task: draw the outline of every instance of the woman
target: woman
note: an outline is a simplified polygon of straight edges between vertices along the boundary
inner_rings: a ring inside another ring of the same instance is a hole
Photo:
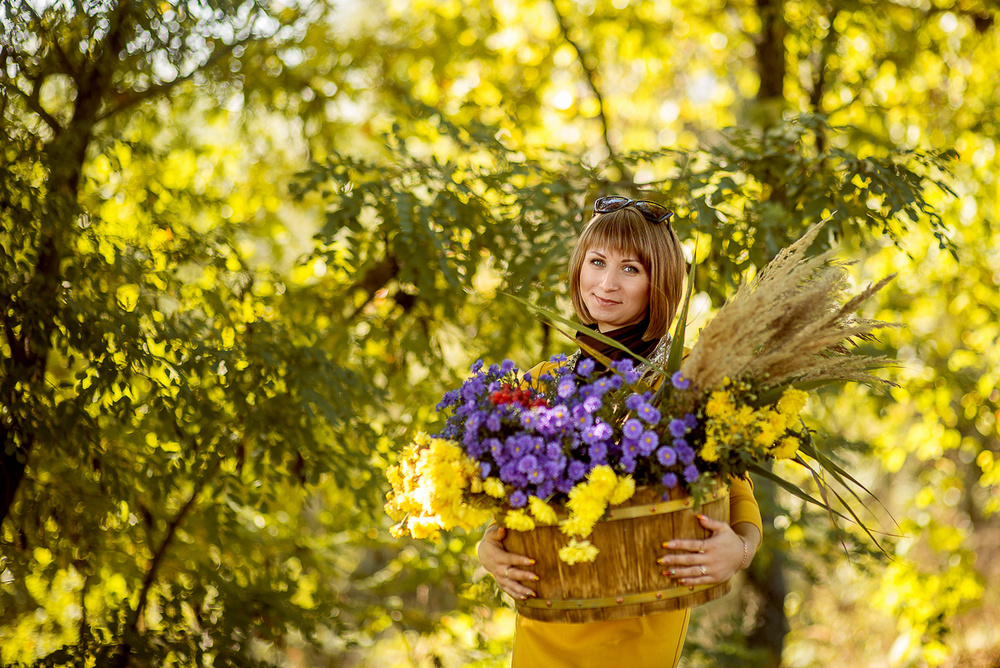
[[[669,338],[666,332],[681,302],[685,265],[680,242],[669,222],[672,212],[655,202],[614,196],[597,199],[594,216],[581,234],[569,265],[570,290],[574,308],[581,321],[656,364],[663,360]],[[689,620],[689,609],[631,619],[577,624],[542,622],[517,616],[512,667],[543,666],[548,668],[615,665],[673,667],[678,663]],[[659,558],[665,575],[688,587],[724,582],[748,566],[762,539],[760,514],[748,479],[731,480],[730,525],[700,516],[700,523],[713,534],[705,540],[671,540],[662,547],[682,551]],[[480,561],[494,577],[502,591],[520,600],[535,595],[530,583],[537,580],[530,556],[507,552],[502,545],[506,530],[492,525],[477,548]],[[581,342],[612,360],[626,357],[626,353],[582,335]],[[531,378],[539,378],[557,364],[547,361],[531,370]],[[576,364],[588,355],[580,350],[563,363]]]

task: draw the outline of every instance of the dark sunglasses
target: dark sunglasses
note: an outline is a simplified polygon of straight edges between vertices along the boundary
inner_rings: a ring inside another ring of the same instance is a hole
[[[610,213],[631,205],[645,217],[650,222],[655,224],[666,221],[668,225],[673,212],[660,204],[650,200],[635,200],[622,196],[606,196],[596,200],[594,207],[595,214],[601,214]]]

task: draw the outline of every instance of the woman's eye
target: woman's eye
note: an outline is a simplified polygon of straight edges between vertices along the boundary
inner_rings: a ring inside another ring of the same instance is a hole
[[[631,265],[628,265],[623,268],[623,272],[624,271],[628,273],[639,273],[639,268]]]
[[[603,260],[597,258],[593,258],[590,262],[593,266],[601,267],[605,266]]]

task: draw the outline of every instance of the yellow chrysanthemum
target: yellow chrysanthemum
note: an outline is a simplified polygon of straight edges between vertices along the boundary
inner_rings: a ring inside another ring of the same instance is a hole
[[[804,407],[808,398],[808,394],[804,391],[793,388],[788,388],[777,402],[777,409],[783,415],[793,420],[797,417]]]
[[[612,493],[617,483],[617,477],[611,467],[603,464],[592,469],[588,475],[588,479],[593,490],[594,494],[598,494],[607,496]]]
[[[596,485],[591,483],[579,485],[572,489],[566,505],[571,514],[589,518],[599,519],[606,507],[608,495]]]
[[[456,443],[419,434],[404,450],[399,464],[389,469],[386,474],[392,488],[385,506],[386,512],[398,523],[393,529],[393,534],[398,535],[407,532],[415,538],[437,537],[439,530],[459,527],[472,530],[489,521],[492,513],[489,509],[475,508],[466,503],[466,491],[477,493],[483,489],[477,464],[468,457]]]
[[[781,440],[778,445],[771,450],[771,454],[777,459],[788,459],[794,457],[799,447],[799,441],[795,437],[789,436],[782,439]]]
[[[620,504],[632,497],[635,491],[635,482],[631,475],[627,475],[618,479],[616,486],[609,499],[609,504]]]
[[[724,419],[732,415],[734,411],[734,407],[731,401],[729,392],[718,390],[711,393],[710,397],[705,407],[706,415],[711,418]]]
[[[423,518],[411,517],[407,523],[407,528],[411,536],[416,539],[437,538],[440,534],[438,525],[433,518]]]
[[[734,419],[736,425],[744,431],[756,421],[758,415],[751,406],[743,405],[736,412]]]
[[[591,562],[595,560],[599,550],[587,540],[579,541],[575,539],[571,539],[569,543],[558,551],[558,555],[561,560],[568,564],[572,564],[584,562]]]
[[[524,509],[514,509],[506,513],[504,520],[504,525],[508,528],[517,531],[532,531],[535,527],[535,522]]]
[[[712,462],[717,461],[719,457],[717,449],[717,443],[715,439],[710,437],[706,439],[706,441],[702,447],[700,454],[701,458],[708,462]]]
[[[547,503],[543,500],[533,495],[529,500],[529,506],[532,514],[538,523],[546,525],[553,525],[557,523],[558,519],[556,511]]]
[[[560,522],[560,531],[567,535],[585,537],[590,535],[597,520],[574,514],[570,514],[568,517]]]
[[[501,499],[505,497],[505,491],[503,483],[497,478],[493,477],[488,477],[483,484],[483,488],[486,494],[494,498]]]
[[[757,425],[758,431],[754,438],[754,443],[761,448],[767,448],[773,445],[775,441],[783,430],[778,430],[773,420],[760,421]]]

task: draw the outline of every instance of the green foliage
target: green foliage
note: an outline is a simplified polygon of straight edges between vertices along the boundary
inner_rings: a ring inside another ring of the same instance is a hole
[[[522,1],[511,3],[414,0],[409,3],[310,3],[301,9],[263,2],[7,3],[0,9],[0,288],[4,333],[0,345],[0,424],[4,517],[0,530],[0,644],[3,662],[27,664],[274,665],[300,653],[308,664],[357,660],[385,649],[401,664],[491,663],[509,647],[510,618],[476,579],[471,537],[456,535],[433,547],[388,539],[380,510],[381,470],[413,429],[435,427],[434,403],[477,356],[531,363],[567,345],[502,292],[566,313],[564,259],[597,193],[653,191],[677,209],[676,227],[703,262],[691,308],[697,316],[816,219],[832,212],[837,233],[819,243],[885,249],[864,268],[873,275],[901,273],[876,317],[908,324],[885,341],[906,364],[894,395],[823,394],[809,425],[858,445],[851,466],[899,518],[907,538],[892,543],[899,563],[883,586],[883,565],[866,581],[867,545],[849,529],[845,544],[860,573],[843,590],[879,595],[879,617],[822,585],[841,581],[842,547],[826,521],[786,496],[763,494],[768,544],[782,551],[790,592],[768,613],[804,612],[784,641],[794,665],[830,665],[826,646],[801,627],[829,611],[875,638],[874,656],[886,657],[896,636],[899,665],[946,662],[959,654],[961,612],[992,596],[973,560],[997,519],[997,302],[996,100],[990,67],[997,54],[995,11],[975,3],[939,2],[932,7],[864,2],[781,2],[783,100],[755,101],[768,18],[755,4]],[[764,654],[741,639],[760,620],[746,613],[723,626],[725,637],[693,639],[691,661],[714,665]],[[775,555],[762,553],[747,593],[764,591]]]

